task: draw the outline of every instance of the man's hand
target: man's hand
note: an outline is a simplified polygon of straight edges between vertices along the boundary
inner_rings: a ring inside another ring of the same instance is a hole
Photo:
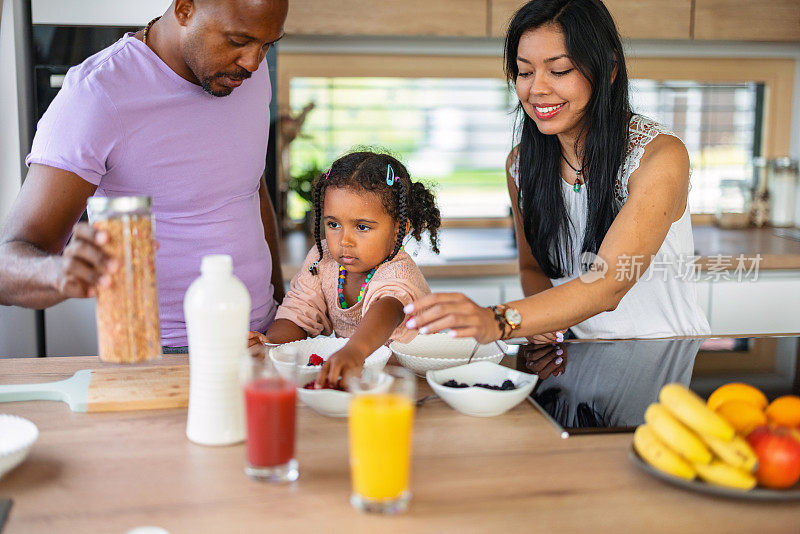
[[[80,223],[75,226],[72,238],[61,256],[56,263],[55,287],[59,294],[66,298],[75,297],[80,298],[95,297],[97,293],[96,286],[107,287],[110,283],[110,275],[119,269],[118,260],[108,257],[101,248],[107,243],[109,238],[106,232],[98,231],[86,223]]]

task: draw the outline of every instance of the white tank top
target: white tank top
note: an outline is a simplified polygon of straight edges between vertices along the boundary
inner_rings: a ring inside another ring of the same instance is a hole
[[[694,249],[690,213],[688,204],[681,218],[672,224],[665,239],[650,265],[624,297],[614,311],[602,312],[570,328],[578,338],[649,338],[679,336],[706,335],[710,333],[709,323],[698,303],[695,284]],[[615,189],[617,201],[622,205],[627,200],[629,177],[638,167],[647,144],[660,134],[678,137],[656,122],[639,115],[634,115],[630,122],[630,141],[627,154],[618,173]],[[569,228],[573,250],[564,252],[572,255],[572,272],[561,278],[551,280],[554,287],[577,278],[581,273],[579,260],[588,217],[587,190],[591,185],[590,178],[578,193],[573,190],[573,186],[561,179],[561,187],[566,209],[572,223]],[[605,276],[631,276],[641,262],[634,258],[626,259],[622,269],[616,273],[608,272]],[[511,173],[519,187],[518,162],[512,164]]]

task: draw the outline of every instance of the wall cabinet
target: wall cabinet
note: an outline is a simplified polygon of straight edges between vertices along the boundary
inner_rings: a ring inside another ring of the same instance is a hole
[[[380,35],[485,37],[487,33],[487,0],[382,0],[378,2],[359,0],[292,0],[289,5],[289,12],[285,27],[286,34],[325,35]]]
[[[481,37],[503,37],[511,15],[526,2],[522,0],[383,0],[379,2],[367,2],[363,0],[291,0],[285,29],[288,34],[318,35],[422,36]],[[775,41],[800,41],[800,0],[773,0],[769,2],[745,0],[605,0],[623,38],[630,39]]]
[[[694,0],[695,6],[694,39],[730,40],[781,41],[800,41],[800,0],[772,0],[768,2],[747,0]]]
[[[662,0],[606,0],[605,3],[613,17],[623,38],[650,39],[689,39],[691,24],[691,0],[671,0],[666,2]],[[490,0],[491,36],[504,37],[508,22],[515,11],[527,2],[516,0]]]

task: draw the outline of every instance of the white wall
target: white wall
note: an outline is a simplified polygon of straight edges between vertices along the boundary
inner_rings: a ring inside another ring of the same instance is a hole
[[[19,190],[21,182],[21,164],[20,160],[21,150],[19,134],[19,110],[18,106],[17,71],[13,26],[13,2],[9,0],[4,2],[0,0],[2,16],[0,16],[0,126],[0,184],[0,221],[4,222],[10,208]]]
[[[79,25],[142,26],[156,16],[163,14],[167,8],[171,4],[171,0],[31,0],[32,20],[34,24]]]
[[[17,81],[17,70],[13,26],[13,2],[0,0],[0,225],[2,225],[19,190],[21,182],[21,150],[19,134],[19,115]],[[36,347],[35,311],[13,307],[0,306],[0,357],[36,356]]]

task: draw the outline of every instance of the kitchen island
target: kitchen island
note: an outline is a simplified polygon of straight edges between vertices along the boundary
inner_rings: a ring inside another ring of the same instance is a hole
[[[642,472],[629,461],[630,433],[574,436],[565,440],[531,404],[524,402],[500,417],[476,418],[459,414],[437,399],[418,407],[415,424],[411,508],[406,514],[395,517],[369,516],[355,511],[349,504],[350,488],[346,420],[322,417],[303,405],[298,412],[297,456],[301,474],[296,485],[275,486],[252,481],[243,474],[244,446],[208,447],[193,444],[186,439],[186,409],[101,413],[72,413],[65,403],[46,401],[0,404],[0,411],[28,418],[38,426],[40,435],[26,461],[0,480],[0,496],[15,499],[5,534],[37,532],[123,532],[140,525],[159,525],[171,533],[202,532],[490,532],[797,532],[800,525],[800,505],[796,502],[762,503],[711,497],[670,487]],[[0,359],[0,383],[34,383],[64,379],[79,369],[108,367],[93,357]],[[187,356],[165,356],[157,365],[187,364]],[[429,393],[428,385],[419,380],[418,398]]]

